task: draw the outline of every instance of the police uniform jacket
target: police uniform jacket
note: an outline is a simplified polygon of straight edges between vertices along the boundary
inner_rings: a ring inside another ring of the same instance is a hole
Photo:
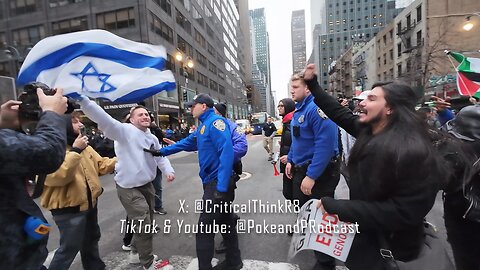
[[[206,184],[217,179],[217,190],[221,192],[227,192],[232,172],[234,154],[230,129],[227,125],[224,118],[215,114],[213,108],[208,108],[199,118],[201,123],[195,132],[188,137],[170,146],[162,148],[160,151],[162,155],[168,155],[183,151],[198,151],[198,155],[200,170],[199,174],[203,184]]]
[[[309,95],[303,101],[296,104],[296,109],[291,124],[292,142],[288,156],[288,161],[296,165],[303,165],[308,162],[311,162],[308,167],[306,175],[313,179],[319,178],[329,163],[338,153],[338,127],[317,107],[313,101],[313,96]]]

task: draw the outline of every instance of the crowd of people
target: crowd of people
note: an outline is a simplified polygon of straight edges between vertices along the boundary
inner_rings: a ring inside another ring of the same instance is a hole
[[[291,98],[283,99],[277,104],[283,127],[278,160],[282,174],[283,196],[288,200],[297,200],[301,206],[311,199],[318,199],[317,207],[322,213],[337,214],[340,220],[359,224],[360,233],[356,235],[345,265],[350,269],[394,269],[400,265],[414,269],[414,265],[421,265],[423,269],[454,269],[432,226],[426,222],[426,216],[432,208],[438,193],[442,191],[448,240],[452,248],[457,270],[479,269],[480,213],[480,105],[467,106],[455,114],[446,100],[436,97],[417,109],[417,97],[411,87],[397,82],[378,83],[351,101],[334,98],[319,86],[313,65],[308,65],[304,71],[293,75],[290,80]],[[48,224],[25,185],[34,175],[39,175],[41,192],[40,205],[51,212],[60,233],[60,244],[48,269],[68,269],[79,251],[84,269],[105,269],[98,246],[101,235],[97,214],[99,197],[103,191],[98,176],[114,173],[117,195],[131,224],[138,227],[152,224],[154,213],[166,214],[162,204],[162,176],[168,181],[175,181],[175,170],[166,156],[182,151],[198,151],[204,206],[197,223],[209,226],[217,224],[235,228],[238,217],[233,212],[215,211],[215,205],[231,204],[235,198],[236,183],[242,173],[242,158],[247,154],[248,146],[245,134],[226,116],[226,104],[216,103],[207,94],[199,94],[186,104],[200,125],[162,131],[156,124],[150,112],[142,105],[134,106],[122,122],[114,119],[93,101],[84,96],[77,97],[76,101],[85,115],[98,125],[98,129],[87,135],[77,113],[63,115],[68,106],[60,88],[54,96],[47,96],[39,89],[37,93],[41,112],[35,131],[28,135],[20,132],[22,124],[18,119],[18,108],[22,102],[8,101],[0,107],[0,206],[2,210],[0,217],[0,263],[3,269],[46,269],[43,263],[47,255]],[[243,267],[237,232],[234,228],[222,234],[226,259],[214,267],[211,263],[215,248],[213,231],[196,233],[196,250],[200,270],[222,269],[237,270]],[[129,251],[129,262],[141,264],[144,269],[171,269],[168,260],[163,260],[153,253],[153,235],[140,230],[125,235],[123,249]],[[264,145],[269,161],[273,159],[276,128],[270,117],[264,128]],[[315,270],[334,270],[337,262],[326,254],[315,251]],[[349,198],[336,198],[335,189],[342,183],[348,186]]]

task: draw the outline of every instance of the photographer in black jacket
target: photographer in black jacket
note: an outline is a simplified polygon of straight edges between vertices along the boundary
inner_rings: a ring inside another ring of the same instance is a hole
[[[66,148],[66,138],[65,121],[60,115],[67,110],[67,99],[62,95],[64,90],[58,89],[53,96],[46,96],[41,89],[37,89],[38,101],[41,111],[36,129],[32,134],[28,135],[15,131],[19,129],[18,112],[18,107],[22,102],[9,101],[2,105],[0,110],[0,236],[0,269],[5,270],[29,269],[33,270],[44,269],[43,263],[48,254],[46,246],[48,238],[48,229],[41,211],[27,192],[26,183],[34,175],[51,173],[58,169],[64,160]],[[25,224],[28,228],[24,229]]]

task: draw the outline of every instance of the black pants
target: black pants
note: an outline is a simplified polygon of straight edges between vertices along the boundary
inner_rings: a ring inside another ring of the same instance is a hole
[[[462,191],[460,191],[455,193],[446,195],[444,202],[444,217],[448,240],[451,245],[457,270],[476,270],[480,269],[480,223],[468,220],[463,218],[466,200],[463,198]]]
[[[241,255],[238,246],[238,237],[236,229],[236,221],[232,212],[225,213],[213,210],[213,206],[214,192],[216,191],[217,181],[215,180],[203,185],[204,192],[203,196],[204,210],[200,215],[198,222],[199,225],[203,223],[205,227],[213,228],[213,223],[218,224],[226,224],[230,228],[227,233],[222,234],[226,248],[226,258],[227,264],[233,266],[241,264]],[[199,262],[199,270],[212,270],[211,262],[214,254],[214,233],[202,233],[200,232],[196,234],[196,249]],[[234,194],[229,194],[232,199]],[[229,193],[234,191],[230,188]]]
[[[337,161],[329,163],[322,175],[316,180],[312,190],[312,194],[309,196],[305,195],[301,190],[301,184],[307,172],[308,165],[300,166],[295,166],[293,172],[292,195],[293,199],[299,201],[299,206],[302,207],[309,199],[320,199],[323,197],[334,197],[334,192],[340,178],[339,168],[341,163]],[[315,251],[317,262],[314,268],[316,270],[335,270],[335,259],[323,253]]]

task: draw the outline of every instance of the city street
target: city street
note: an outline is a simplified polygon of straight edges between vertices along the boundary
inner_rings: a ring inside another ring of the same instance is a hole
[[[201,198],[202,188],[198,173],[197,155],[193,153],[179,153],[169,157],[176,171],[176,180],[170,184],[163,180],[163,198],[164,207],[168,214],[163,216],[155,215],[155,219],[160,229],[159,233],[154,236],[154,253],[163,259],[169,259],[176,269],[181,270],[186,269],[196,256],[195,247],[195,233],[188,233],[188,225],[197,224],[198,214],[194,213],[194,200]],[[314,264],[313,253],[309,251],[301,252],[289,263],[287,257],[291,237],[286,234],[260,233],[251,232],[239,235],[240,247],[245,265],[243,269],[310,269]],[[248,136],[249,146],[248,154],[243,160],[243,171],[249,173],[251,177],[239,181],[236,196],[236,203],[243,203],[261,199],[263,203],[276,203],[280,200],[283,204],[281,177],[274,177],[272,165],[268,162],[266,153],[262,146],[262,135]],[[103,236],[100,241],[100,252],[106,264],[108,269],[141,269],[141,267],[128,264],[128,252],[122,251],[121,220],[125,218],[125,212],[117,197],[113,175],[102,176],[104,192],[99,201],[99,222]],[[295,214],[283,214],[279,213],[261,214],[240,214],[241,219],[253,220],[257,223],[278,224],[286,224],[294,222]],[[445,239],[445,231],[442,217],[443,213],[440,195],[435,206],[429,216],[429,221],[437,225]],[[59,235],[50,213],[46,210],[45,215],[53,226],[48,245],[50,253],[49,260],[53,255],[53,251],[58,247]],[[83,269],[79,255],[70,269]],[[162,225],[166,222],[171,222],[171,233],[165,233]],[[215,255],[219,260],[223,260],[224,255]],[[220,237],[216,236],[216,243],[220,243]],[[182,208],[181,200],[186,200]],[[177,222],[183,222],[181,228]]]

